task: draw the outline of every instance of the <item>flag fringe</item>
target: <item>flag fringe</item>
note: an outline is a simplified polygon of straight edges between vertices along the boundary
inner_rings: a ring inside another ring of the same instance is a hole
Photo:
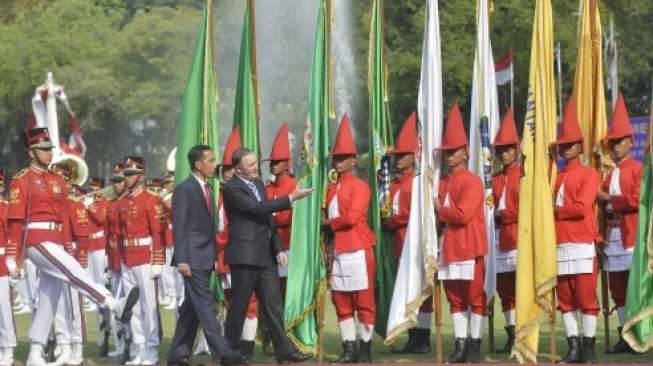
[[[314,300],[300,313],[294,318],[284,323],[285,332],[289,339],[298,350],[303,353],[309,353],[315,355],[317,351],[317,346],[307,346],[300,341],[293,333],[291,330],[305,320],[309,316],[316,312],[319,303],[326,294],[327,286],[327,278],[322,278],[317,283],[317,295]],[[318,329],[320,326],[318,323]]]

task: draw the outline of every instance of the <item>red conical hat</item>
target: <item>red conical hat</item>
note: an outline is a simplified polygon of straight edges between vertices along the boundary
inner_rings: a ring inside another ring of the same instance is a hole
[[[284,122],[277,135],[273,144],[269,158],[264,160],[271,160],[275,161],[284,160],[289,160],[291,159],[289,139],[288,126],[287,122]]]
[[[556,142],[557,145],[570,143],[583,141],[583,137],[580,125],[577,116],[574,98],[570,97],[566,105],[564,113],[561,128],[560,126],[559,136]]]
[[[387,152],[393,154],[397,154],[414,153],[417,148],[417,127],[416,112],[412,112],[407,119],[401,129],[397,138],[397,141],[394,147]]]
[[[511,145],[519,145],[519,137],[517,131],[516,126],[513,115],[512,109],[509,107],[505,114],[501,125],[493,143],[493,147]]]
[[[345,113],[342,118],[331,153],[331,155],[357,155],[357,151],[349,119],[347,113]]]
[[[632,136],[634,132],[633,128],[630,122],[623,95],[620,93],[618,97],[612,117],[612,121],[605,139],[620,139],[625,137]]]
[[[241,139],[240,134],[240,127],[235,127],[232,131],[225,145],[225,146],[222,158],[222,163],[219,165],[226,166],[232,166],[232,155],[234,152],[242,147]]]
[[[463,124],[462,118],[458,103],[456,101],[449,112],[447,119],[447,123],[442,143],[438,150],[454,150],[463,147],[468,148],[468,142]]]

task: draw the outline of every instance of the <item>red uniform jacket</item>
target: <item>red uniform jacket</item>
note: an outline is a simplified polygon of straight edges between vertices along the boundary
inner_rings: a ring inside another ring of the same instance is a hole
[[[6,257],[5,253],[7,244],[7,234],[6,230],[7,228],[6,223],[8,208],[8,202],[0,197],[0,277],[8,276],[8,270],[6,264]]]
[[[614,213],[621,215],[620,224],[622,242],[625,249],[632,248],[635,244],[638,221],[638,210],[642,171],[643,167],[642,163],[631,157],[618,164],[620,170],[619,181],[622,195],[611,195],[610,202]],[[612,173],[610,173],[604,182],[603,187],[604,192],[608,192]]]
[[[217,209],[218,215],[218,220],[220,220],[220,225],[223,229],[220,231],[216,232],[216,270],[218,274],[222,274],[230,272],[229,266],[224,262],[224,258],[225,252],[228,242],[228,221],[226,213],[224,211],[222,190],[220,190],[218,201],[218,205]]]
[[[107,203],[107,218],[105,224],[105,230],[107,237],[107,268],[113,271],[117,272],[121,270],[121,256],[122,236],[120,230],[119,211],[120,199],[113,199]]]
[[[46,241],[61,244],[65,243],[63,232],[63,223],[69,219],[69,205],[68,194],[65,181],[61,176],[48,171],[41,171],[31,167],[23,170],[14,177],[10,185],[8,216],[8,237],[7,256],[16,257],[19,265],[22,259],[23,249],[23,236],[26,220],[31,223],[50,223],[51,227],[47,229],[29,229],[27,235],[27,245],[31,246]],[[28,200],[31,204],[28,215]]]
[[[165,233],[165,246],[172,247],[174,243],[172,225],[173,225],[172,220],[172,192],[162,196],[162,202],[166,217],[167,223]]]
[[[272,200],[290,195],[297,188],[297,181],[289,176],[285,175],[280,177],[274,182],[266,186],[266,192],[268,199]],[[275,221],[277,225],[277,230],[282,242],[284,250],[288,250],[290,247],[291,225],[292,221],[292,208],[287,210],[274,213]]]
[[[500,251],[505,252],[517,249],[518,227],[519,182],[521,174],[521,168],[519,164],[515,163],[507,169],[494,176],[492,180],[492,190],[494,198],[494,204],[500,218],[499,231],[499,247]],[[506,195],[505,200],[505,209],[498,210],[499,204],[504,191]]]
[[[481,179],[476,175],[465,168],[463,168],[446,176],[440,181],[439,190],[440,207],[437,215],[439,220],[446,224],[442,246],[444,264],[468,260],[487,255],[488,250],[484,211],[484,189]],[[447,192],[449,196],[449,208],[444,205]]]
[[[70,209],[71,215],[70,219],[71,223],[73,238],[77,245],[74,254],[75,257],[82,267],[86,268],[88,265],[89,237],[90,233],[93,232],[88,211],[80,200],[71,201]]]
[[[598,230],[596,222],[595,206],[596,198],[599,189],[600,181],[599,175],[595,170],[583,165],[578,158],[568,163],[557,175],[554,192],[554,203],[561,186],[564,181],[564,201],[562,206],[554,206],[556,235],[557,243],[593,243],[597,237]]]
[[[124,248],[123,255],[125,264],[131,267],[150,263],[155,264],[165,264],[165,254],[163,248],[163,244],[166,226],[166,220],[160,197],[150,192],[143,188],[141,188],[120,200],[120,230],[122,234],[124,242]],[[138,245],[136,241],[146,238],[151,238],[153,244],[149,245]]]
[[[104,231],[106,222],[108,202],[104,199],[96,199],[88,209],[90,222],[89,241],[89,251],[106,250],[107,242],[106,232]]]
[[[393,181],[390,188],[390,200],[394,203],[394,198],[397,193],[399,194],[398,201],[398,210],[388,217],[384,222],[387,228],[392,231],[393,239],[393,248],[394,256],[397,260],[401,255],[410,214],[411,204],[412,185],[414,174],[412,169]]]
[[[338,183],[329,187],[327,191],[327,210],[331,201],[337,194],[337,198],[339,217],[331,219],[329,223],[331,229],[335,235],[335,252],[340,253],[351,252],[362,249],[367,249],[372,247],[376,244],[376,239],[375,235],[368,225],[368,218],[367,214],[371,196],[370,188],[366,182],[354,176],[352,172],[344,174],[338,178]]]

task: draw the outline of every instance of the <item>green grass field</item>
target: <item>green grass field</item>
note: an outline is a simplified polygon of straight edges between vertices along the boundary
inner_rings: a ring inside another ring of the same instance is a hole
[[[381,337],[375,336],[373,346],[373,362],[386,362],[390,363],[405,362],[435,362],[435,351],[423,355],[394,355],[389,352],[389,348],[384,346]],[[340,342],[334,309],[327,296],[326,325],[324,332],[325,340],[325,362],[335,358],[340,354],[341,349]],[[597,338],[597,351],[600,362],[649,363],[653,361],[653,351],[643,355],[606,355],[604,345],[603,319],[600,317]],[[113,359],[99,357],[97,348],[95,344],[95,313],[86,312],[88,339],[85,348],[86,364],[105,364],[116,363]],[[16,320],[19,344],[16,353],[16,365],[22,365],[26,359],[29,347],[26,335],[31,321],[31,315],[19,315]],[[162,310],[164,333],[164,339],[160,349],[160,363],[165,364],[166,357],[174,328],[175,321],[173,312],[168,310]],[[442,339],[445,357],[453,349],[452,329],[448,305],[443,303],[443,314]],[[550,341],[548,324],[542,324],[541,333],[539,361],[543,363],[549,362]],[[496,348],[502,347],[505,341],[505,333],[503,329],[503,317],[499,304],[495,308],[495,322]],[[514,360],[508,360],[508,356],[490,354],[488,348],[487,323],[483,347],[485,362],[517,362]],[[566,342],[562,323],[558,318],[556,337],[557,352],[559,356],[566,352]],[[274,358],[263,356],[259,342],[255,350],[257,362],[274,362]],[[617,341],[616,329],[616,313],[611,320],[611,345]],[[199,356],[197,362],[211,362],[207,356]],[[398,339],[399,344],[403,344],[406,340],[403,336]],[[432,341],[434,338],[434,331],[432,331]]]

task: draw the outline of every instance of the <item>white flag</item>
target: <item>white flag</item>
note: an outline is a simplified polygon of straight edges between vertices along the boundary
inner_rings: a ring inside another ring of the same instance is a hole
[[[485,187],[485,218],[488,243],[488,254],[486,258],[485,289],[489,303],[494,295],[496,287],[495,253],[498,242],[495,233],[494,206],[489,198],[492,194],[491,185],[492,156],[490,143],[494,140],[500,124],[499,115],[497,89],[495,79],[495,67],[489,35],[489,17],[487,0],[477,0],[477,44],[474,67],[470,120],[470,150],[469,169],[479,175]]]
[[[514,78],[513,70],[512,49],[509,49],[508,53],[498,60],[497,60],[495,64],[496,80],[497,85],[503,85],[508,83]]]
[[[437,269],[437,238],[435,214],[432,198],[436,196],[440,172],[440,155],[434,153],[434,149],[441,144],[442,132],[442,82],[438,6],[437,0],[427,0],[427,13],[423,44],[420,84],[418,98],[418,133],[419,149],[417,155],[418,169],[419,173],[413,180],[410,218],[402,252],[399,263],[390,309],[385,343],[389,345],[394,341],[395,337],[404,331],[415,326],[418,309],[426,298],[432,297],[434,288],[434,279]]]

